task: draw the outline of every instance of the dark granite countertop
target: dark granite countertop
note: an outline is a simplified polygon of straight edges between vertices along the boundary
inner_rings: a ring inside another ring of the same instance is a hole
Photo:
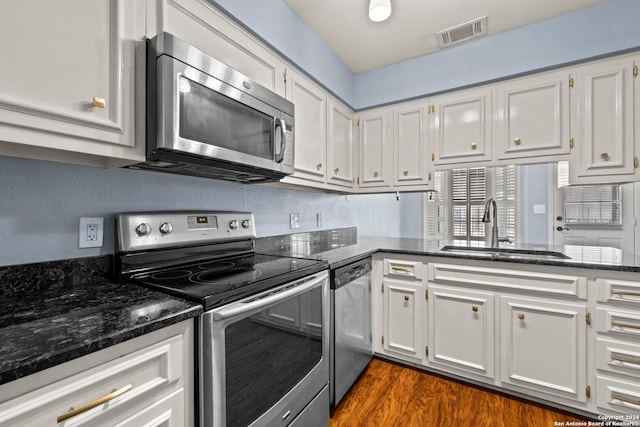
[[[196,316],[202,312],[202,306],[132,284],[110,279],[112,260],[111,256],[75,260],[0,267],[0,341],[0,385],[62,363]]]
[[[446,241],[411,238],[402,238],[357,236],[352,229],[338,229],[336,237],[328,239],[316,239],[313,233],[302,233],[298,235],[269,237],[263,241],[262,251],[285,256],[311,257],[327,261],[332,269],[338,268],[378,252],[450,258],[458,258],[526,264],[531,264],[631,272],[640,272],[640,258],[631,253],[626,253],[616,248],[572,245],[561,246],[545,245],[517,245],[514,249],[542,253],[561,253],[569,258],[559,258],[522,254],[511,256],[507,254],[495,255],[489,252],[452,252],[442,251],[441,248],[452,244]]]

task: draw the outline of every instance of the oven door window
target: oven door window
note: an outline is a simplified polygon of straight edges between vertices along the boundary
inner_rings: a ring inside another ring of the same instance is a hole
[[[274,119],[270,116],[245,105],[214,90],[193,81],[183,76],[179,76],[179,96],[180,114],[179,137],[245,154],[271,160],[274,158]]]
[[[305,377],[322,359],[322,297],[321,288],[316,288],[308,292],[285,301],[227,326],[225,333],[226,426],[246,426],[264,413]]]

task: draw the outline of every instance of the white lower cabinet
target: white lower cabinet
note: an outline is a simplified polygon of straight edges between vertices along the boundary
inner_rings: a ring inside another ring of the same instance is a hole
[[[436,366],[440,365],[444,368],[451,368],[491,379],[494,377],[494,296],[489,293],[466,291],[434,285],[430,285],[428,301],[428,360],[431,365]]]
[[[0,386],[0,426],[42,427],[63,425],[67,427],[76,426],[189,426],[194,425],[194,377],[193,320],[188,320],[99,351]]]
[[[501,331],[501,380],[504,387],[530,390],[582,402],[586,402],[586,303],[562,303],[530,298],[500,297]]]
[[[422,349],[422,319],[423,293],[421,284],[385,279],[383,292],[383,321],[384,329],[381,341],[384,351],[389,353],[421,359]]]

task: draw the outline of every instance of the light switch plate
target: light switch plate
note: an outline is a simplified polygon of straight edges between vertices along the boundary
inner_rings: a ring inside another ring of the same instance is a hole
[[[104,218],[93,218],[81,217],[79,223],[79,248],[103,247],[104,223]]]
[[[293,229],[300,228],[300,214],[298,213],[291,213],[290,216],[290,228]]]
[[[546,205],[542,204],[534,204],[533,207],[533,213],[536,214],[545,214],[546,212]]]

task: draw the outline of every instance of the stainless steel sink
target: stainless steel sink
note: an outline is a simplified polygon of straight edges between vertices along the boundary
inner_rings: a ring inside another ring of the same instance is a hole
[[[570,259],[570,257],[564,254],[559,252],[531,249],[518,249],[496,248],[461,246],[445,246],[440,249],[441,252],[464,255],[481,256],[494,259],[520,259],[543,260],[553,260]]]

